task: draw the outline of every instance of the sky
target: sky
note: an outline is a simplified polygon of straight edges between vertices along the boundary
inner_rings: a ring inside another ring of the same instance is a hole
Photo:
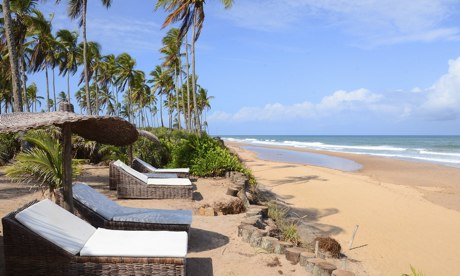
[[[207,0],[205,8],[205,23],[196,47],[198,83],[214,97],[211,102],[212,109],[205,115],[212,135],[253,135],[257,134],[284,135],[460,135],[460,1],[456,0],[254,0],[235,0],[232,9],[224,10],[221,1]],[[160,53],[161,41],[168,29],[160,29],[166,16],[162,11],[154,11],[154,1],[136,0],[113,0],[110,9],[103,8],[100,1],[89,1],[87,31],[88,40],[101,43],[103,54],[118,54],[126,51],[137,60],[137,68],[148,73],[162,62]],[[66,14],[66,0],[57,5],[49,1],[38,6],[46,14],[54,12],[53,31],[63,28],[78,30],[77,21],[70,21]],[[35,74],[28,79],[36,82],[42,95],[46,92],[43,74]],[[57,77],[57,91],[66,91],[65,78]],[[72,94],[78,90],[79,71],[72,79]]]

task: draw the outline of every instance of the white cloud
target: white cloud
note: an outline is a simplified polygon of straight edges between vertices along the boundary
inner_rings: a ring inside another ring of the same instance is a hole
[[[212,114],[208,117],[208,121],[280,121],[292,119],[304,119],[309,118],[330,116],[345,111],[360,110],[363,108],[373,108],[373,104],[379,101],[380,95],[374,94],[365,89],[360,89],[348,92],[343,90],[337,91],[331,95],[323,98],[319,103],[315,104],[307,101],[300,103],[289,105],[284,105],[280,103],[267,104],[262,107],[244,107],[233,114],[218,111]]]
[[[216,112],[209,116],[209,121],[263,121],[268,122],[300,119],[323,118],[329,117],[341,120],[353,113],[363,117],[375,115],[384,120],[398,121],[407,119],[452,121],[460,118],[460,57],[454,60],[450,60],[447,73],[443,75],[429,88],[421,88],[417,87],[407,91],[395,91],[382,94],[373,93],[363,88],[351,91],[340,90],[324,97],[316,103],[305,101],[300,103],[288,105],[277,103],[267,104],[261,107],[244,107],[234,113]]]
[[[215,12],[220,16],[233,21],[236,25],[257,30],[272,31],[305,24],[310,27],[318,22],[322,26],[334,26],[359,38],[371,46],[413,42],[428,42],[438,40],[446,40],[459,39],[460,29],[456,27],[444,26],[449,19],[456,17],[455,10],[459,5],[458,1],[450,0],[355,0],[262,0],[252,0],[250,1],[241,1],[234,5],[232,9],[223,11],[215,6]]]
[[[428,91],[428,95],[427,99],[422,106],[423,111],[429,115],[434,119],[444,120],[455,119],[460,116],[460,57],[449,61],[449,71],[439,79]]]
[[[88,35],[95,40],[105,41],[104,46],[110,51],[125,52],[136,51],[150,51],[160,48],[160,43],[162,35],[161,30],[161,26],[153,21],[139,20],[128,18],[120,18],[107,16],[103,18],[88,18]]]

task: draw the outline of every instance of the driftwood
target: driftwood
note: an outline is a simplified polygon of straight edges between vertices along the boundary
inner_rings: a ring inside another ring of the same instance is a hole
[[[313,269],[313,276],[331,276],[332,272],[338,268],[334,265],[330,263],[324,261],[315,265],[315,266]]]
[[[260,247],[269,253],[273,253],[274,251],[275,245],[278,241],[279,240],[273,237],[269,237],[265,236],[264,238],[263,236],[261,242]]]
[[[290,242],[284,241],[278,241],[275,245],[274,249],[274,253],[279,254],[285,254],[286,247],[287,248],[293,247],[293,244]]]
[[[344,270],[338,269],[337,269],[333,271],[331,275],[334,276],[354,276],[356,275],[352,272]]]
[[[285,258],[293,264],[297,264],[299,262],[300,258],[300,253],[304,252],[307,250],[304,248],[296,247],[292,247],[290,248],[286,248],[285,251]]]
[[[311,259],[315,258],[315,254],[311,252],[306,251],[301,253],[300,254],[300,259],[299,261],[300,265],[305,267],[306,266],[309,259]]]

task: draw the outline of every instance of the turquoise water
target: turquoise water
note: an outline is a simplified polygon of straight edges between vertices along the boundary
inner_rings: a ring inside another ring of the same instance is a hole
[[[244,142],[253,145],[267,145],[282,146],[338,152],[342,152],[377,156],[422,162],[426,162],[460,168],[460,136],[297,136],[265,135],[241,136],[221,136],[224,140]]]

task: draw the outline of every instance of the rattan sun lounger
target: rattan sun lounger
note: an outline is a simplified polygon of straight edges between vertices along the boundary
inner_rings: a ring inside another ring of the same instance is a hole
[[[140,172],[147,173],[174,173],[178,175],[178,177],[189,177],[190,168],[175,168],[161,169],[157,168],[146,162],[138,158],[134,158],[132,165],[133,166],[131,167]]]
[[[147,175],[137,171],[118,160],[118,161],[110,163],[110,181],[109,186],[111,189],[116,188],[118,198],[156,199],[192,199],[193,188],[192,184],[188,178],[165,178],[149,177]]]
[[[186,275],[187,232],[153,231],[129,231],[97,229],[48,200],[38,202],[34,201],[16,211],[11,213],[2,219],[5,262],[6,275],[151,275]]]
[[[108,229],[123,230],[144,230],[157,231],[161,230],[174,231],[182,231],[189,232],[192,221],[192,210],[172,210],[154,209],[125,207],[118,204],[89,186],[83,183],[75,183],[73,186],[73,193],[75,214],[88,222],[95,227],[100,227]],[[62,193],[59,189],[58,198],[60,203],[62,203]]]

